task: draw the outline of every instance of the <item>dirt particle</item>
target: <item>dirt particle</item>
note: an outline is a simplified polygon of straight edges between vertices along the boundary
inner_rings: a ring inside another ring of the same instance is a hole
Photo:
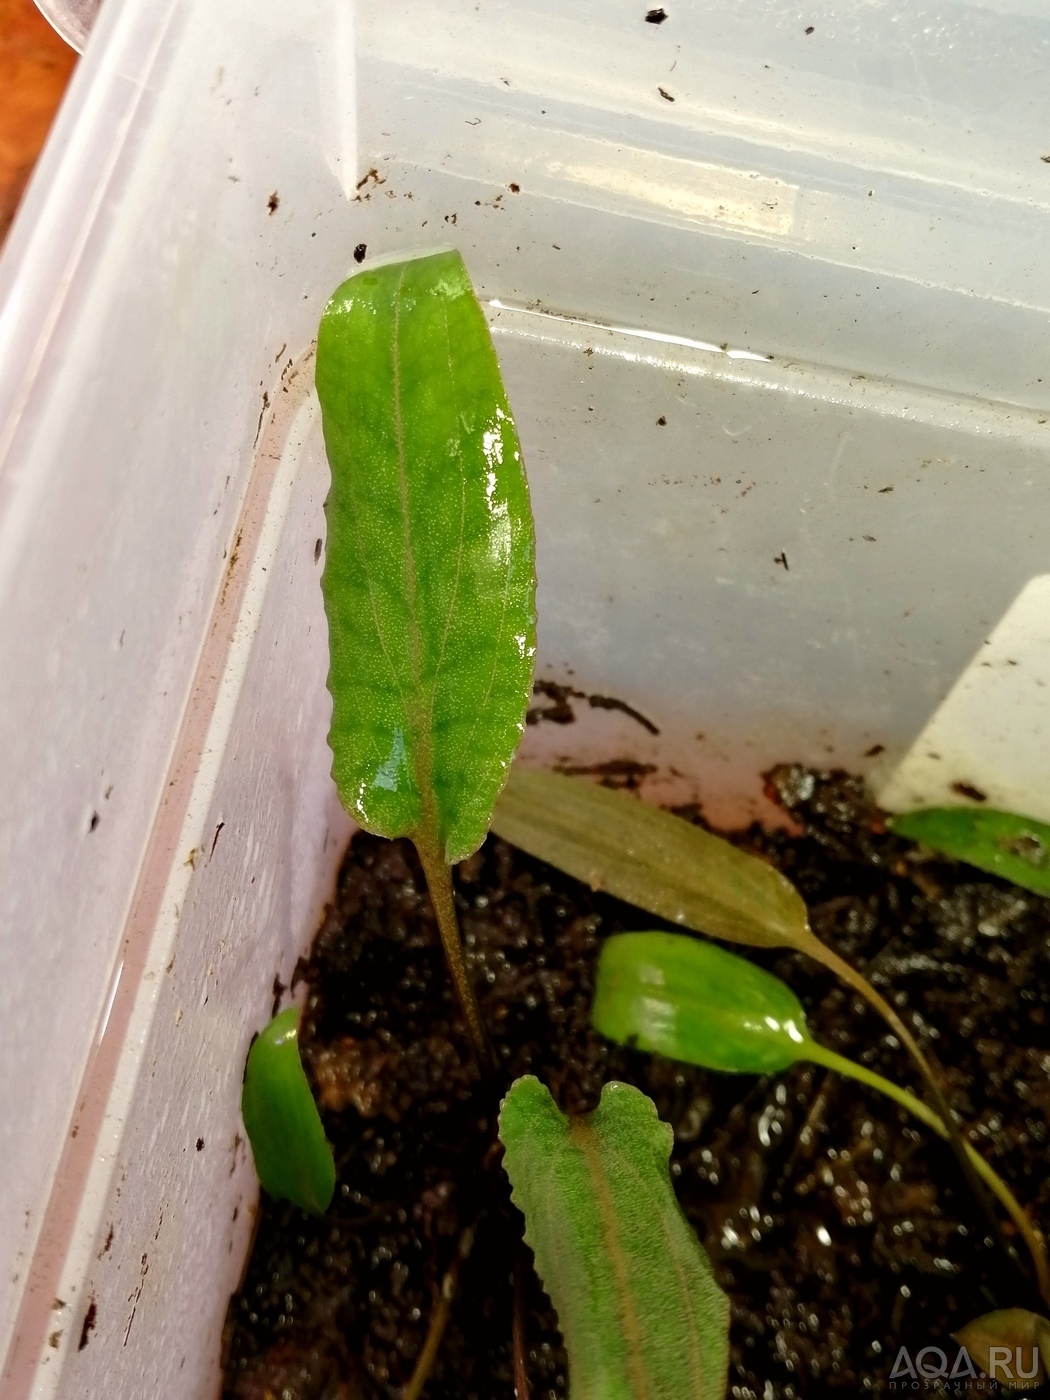
[[[644,715],[625,702],[615,697],[598,694],[592,694],[587,697],[590,708],[621,712],[632,719],[653,735],[659,735],[660,731],[658,727]]]
[[[89,818],[88,829],[89,833],[95,832],[100,822],[100,815],[97,810],[94,810]]]
[[[112,1246],[114,1238],[114,1227],[112,1223],[109,1227],[105,1241],[98,1257],[100,1259],[106,1255],[110,1250]]]
[[[97,1304],[93,1297],[85,1314],[78,1344],[78,1351],[84,1350],[88,1344],[90,1333],[96,1328],[97,1314]]]
[[[354,247],[353,254],[354,261],[358,264],[361,264],[366,256],[367,246],[363,241]]]
[[[256,432],[253,444],[253,449],[258,443],[265,415],[270,403],[268,391],[264,391],[262,398],[262,403],[258,419]]]
[[[865,751],[863,756],[867,758],[874,758],[881,754],[885,751],[885,746],[881,743],[875,743],[870,748]]]
[[[209,855],[209,860],[214,854],[218,840],[221,832],[225,825],[225,821],[220,821],[217,825],[215,829]]]
[[[667,419],[665,415],[660,415],[656,421],[658,426],[667,426]]]
[[[807,36],[811,35],[815,32],[815,28],[813,25],[809,25],[804,31]]]
[[[276,213],[280,205],[279,193],[275,190],[270,193],[267,202],[268,211],[271,216]]]
[[[530,708],[526,716],[526,723],[532,725],[545,721],[566,725],[575,722],[576,717],[570,702],[571,698],[585,698],[585,692],[547,680],[536,680],[533,689],[534,694],[542,696],[552,702],[551,706]]]
[[[644,18],[646,23],[654,25],[661,25],[668,17],[666,10],[662,7],[649,9],[646,13]]]
[[[783,567],[786,573],[789,571],[789,563],[786,555],[786,551],[782,551],[779,555],[775,556],[773,562]]]
[[[655,766],[624,757],[590,765],[561,765],[555,770],[569,776],[597,777],[600,781],[600,785],[617,790],[635,791],[639,788],[644,778],[657,771]]]
[[[198,1137],[196,1141],[196,1151],[201,1152],[204,1148],[205,1143],[203,1137]]]
[[[56,1349],[59,1347],[62,1334],[62,1329],[57,1329],[49,1334],[48,1344],[52,1349]]]
[[[272,986],[272,1017],[276,1017],[280,1008],[281,999],[287,988],[280,979],[279,974],[275,974]]]
[[[520,193],[520,185],[516,182],[511,182],[508,187],[511,193],[517,194]]]
[[[665,100],[672,103],[675,101],[675,97],[664,88],[662,86],[658,86],[658,94]]]
[[[964,781],[956,781],[951,784],[951,791],[960,796],[976,802],[983,803],[987,801],[987,794],[972,784]]]

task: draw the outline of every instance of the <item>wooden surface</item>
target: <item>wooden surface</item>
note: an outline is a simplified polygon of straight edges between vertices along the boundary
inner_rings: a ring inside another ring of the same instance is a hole
[[[76,55],[50,27],[30,0],[0,0],[0,242],[5,236],[76,61]]]

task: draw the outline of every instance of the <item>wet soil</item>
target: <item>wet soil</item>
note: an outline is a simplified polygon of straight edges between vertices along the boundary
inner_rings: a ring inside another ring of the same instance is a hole
[[[894,1393],[887,1379],[900,1346],[940,1346],[952,1357],[951,1331],[990,1308],[1037,1304],[1034,1291],[992,1236],[948,1149],[884,1098],[817,1068],[800,1066],[774,1079],[712,1074],[612,1046],[593,1033],[587,1021],[595,959],[603,936],[656,923],[492,839],[457,872],[460,918],[481,1001],[507,1083],[527,1071],[544,1078],[566,1112],[587,1111],[607,1079],[629,1080],[649,1094],[676,1134],[671,1170],[679,1197],[733,1305],[729,1395],[746,1400]],[[494,1143],[495,1095],[478,1082],[444,967],[424,882],[410,846],[358,835],[343,868],[338,895],[304,972],[310,990],[301,1041],[338,1163],[336,1201],[323,1221],[265,1199],[244,1286],[229,1307],[224,1395],[231,1400],[393,1400],[412,1372],[442,1278],[458,1250],[470,1243],[427,1400],[512,1400],[512,1266],[520,1233]],[[770,774],[770,791],[798,823],[800,835],[749,830],[739,842],[782,868],[807,898],[816,932],[867,972],[937,1058],[973,1140],[1041,1220],[1050,1218],[1047,1129],[1050,1118],[1050,903],[960,865],[931,858],[889,833],[852,778],[785,767]],[[915,1074],[891,1035],[856,998],[800,955],[755,956],[789,982],[805,1003],[815,1037],[914,1088]],[[533,1400],[561,1400],[568,1388],[556,1317],[533,1277],[527,1286],[527,1362]]]

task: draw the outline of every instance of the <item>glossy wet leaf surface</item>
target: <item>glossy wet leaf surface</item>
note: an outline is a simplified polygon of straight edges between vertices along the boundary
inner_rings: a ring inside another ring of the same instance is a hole
[[[1050,895],[1050,825],[1015,814],[996,810],[958,807],[926,809],[892,818],[889,825],[896,834],[921,843],[942,854],[963,861],[1038,894]]]
[[[333,483],[326,506],[328,533],[323,588],[330,633],[333,773],[345,806],[364,828],[387,837],[410,835],[453,864],[475,851],[486,833],[491,808],[522,734],[531,688],[535,635],[533,530],[520,447],[485,320],[459,254],[451,251],[362,271],[338,288],[324,314],[318,338],[316,380]]]
[[[820,946],[808,926],[806,905],[790,881],[769,864],[686,821],[622,793],[554,773],[515,767],[496,807],[491,824],[499,836],[585,882],[667,920],[732,942],[761,947],[791,946],[808,951]]]
[[[324,1214],[334,1194],[335,1172],[333,1157],[300,1057],[298,1042],[299,1009],[291,1006],[273,1019],[251,1045],[242,1092],[242,1114],[260,1183],[275,1198],[288,1200],[309,1213]]]
[[[600,1033],[619,1043],[715,1070],[761,1074],[780,1072],[805,1056],[810,1043],[803,1008],[791,989],[777,977],[707,940],[663,932],[621,933],[606,939],[599,959],[591,1022]]]
[[[546,1087],[529,1075],[513,1084],[500,1112],[500,1133],[515,1203],[525,1216],[525,1239],[535,1255],[537,1271],[557,1311],[569,1358],[569,1400],[723,1400],[728,1362],[728,1300],[715,1282],[708,1259],[681,1211],[671,1187],[668,1163],[674,1137],[670,1126],[660,1121],[652,1101],[631,1085],[606,1084],[598,1108],[587,1117],[571,1118],[560,1112]]]

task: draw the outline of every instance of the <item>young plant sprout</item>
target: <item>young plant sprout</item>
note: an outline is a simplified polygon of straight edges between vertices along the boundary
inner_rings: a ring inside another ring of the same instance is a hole
[[[813,958],[866,1000],[892,1029],[917,1066],[929,1090],[951,1146],[978,1200],[986,1206],[985,1195],[937,1076],[904,1021],[863,975],[816,937],[810,927],[806,905],[795,887],[774,867],[693,824],[620,793],[551,772],[514,769],[496,808],[491,826],[501,837],[569,874],[668,921],[733,943],[762,948],[791,948]]]
[[[491,1074],[497,1067],[467,969],[455,912],[450,867],[479,848],[522,733],[531,692],[535,634],[533,530],[521,453],[486,324],[458,253],[448,252],[359,272],[337,290],[324,313],[318,340],[316,380],[332,477],[323,590],[330,635],[333,773],[343,804],[360,825],[379,836],[411,838],[420,856],[448,964],[480,1067]],[[660,1400],[720,1395],[726,1379],[728,1305],[672,1193],[667,1168],[672,1136],[647,1098],[626,1085],[606,1086],[599,1109],[588,1119],[565,1119],[538,1080],[519,1081],[505,1100],[500,1125],[516,1198],[527,1212],[527,1232],[563,1320],[580,1397],[598,1380],[608,1400],[644,1395]],[[308,1210],[324,1212],[335,1188],[334,1162],[298,1056],[294,1007],[278,1016],[252,1046],[244,1085],[243,1112],[262,1185]],[[440,1291],[404,1400],[421,1395],[440,1345],[471,1229],[467,1231]],[[516,1316],[514,1331],[523,1349],[523,1321]]]
[[[991,809],[959,807],[924,809],[893,818],[888,824],[896,834],[923,844],[934,851],[962,861],[1040,895],[1050,895],[1050,825],[1012,813]]]
[[[996,1311],[977,1318],[953,1334],[953,1339],[965,1348],[975,1368],[993,1383],[1009,1391],[1028,1389],[1030,1385],[1041,1386],[1050,1367],[1050,1323],[1046,1318],[1024,1309],[1015,1308]]]
[[[597,1109],[585,1118],[567,1118],[538,1079],[528,1076],[515,1082],[503,1103],[498,1124],[514,1201],[526,1218],[525,1237],[534,1254],[538,1272],[556,1308],[569,1357],[570,1400],[599,1397],[603,1400],[714,1400],[726,1393],[729,1305],[675,1197],[667,1170],[674,1134],[645,1095],[628,1084],[606,1083]]]
[[[450,868],[477,850],[522,734],[531,691],[535,645],[534,530],[518,438],[484,317],[459,253],[449,251],[361,271],[339,286],[324,312],[318,337],[316,382],[332,479],[326,506],[328,540],[322,585],[329,628],[332,772],[345,808],[365,830],[390,838],[408,836],[417,848],[431,895],[446,958],[479,1063],[490,1072],[494,1061],[468,972],[455,914]]]
[[[712,1070],[761,1074],[779,1073],[802,1060],[819,1064],[884,1093],[945,1139],[949,1137],[943,1121],[927,1105],[890,1080],[812,1040],[801,1004],[787,985],[763,969],[707,940],[663,932],[615,934],[604,943],[599,961],[592,1015],[594,1028],[613,1041]],[[1030,1251],[1041,1294],[1050,1303],[1050,1272],[1043,1238],[1005,1183],[980,1154],[964,1144],[972,1168],[1003,1205]]]
[[[251,1044],[242,1091],[242,1114],[260,1183],[274,1198],[290,1200],[306,1212],[321,1215],[329,1208],[336,1184],[333,1156],[300,1058],[298,1043],[299,1010],[293,1005],[275,1017]]]

